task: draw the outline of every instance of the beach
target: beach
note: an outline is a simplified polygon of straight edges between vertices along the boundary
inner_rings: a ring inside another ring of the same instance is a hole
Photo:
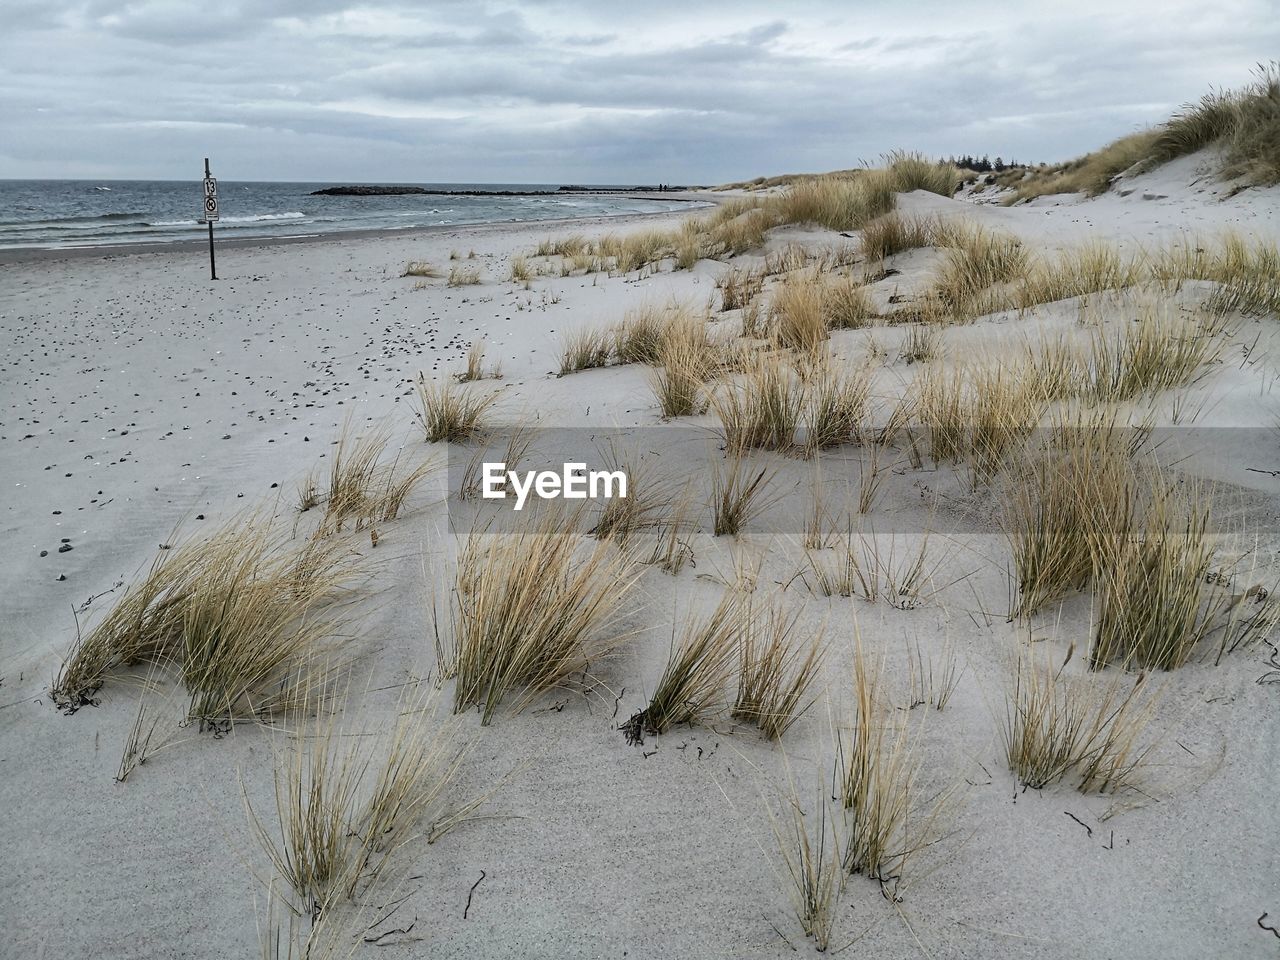
[[[417,419],[419,383],[449,384],[481,342],[480,379],[454,388],[494,397],[493,422],[651,438],[664,430],[697,432],[718,464],[725,445],[717,409],[666,418],[654,397],[654,364],[616,362],[563,373],[565,337],[618,324],[630,312],[679,305],[719,342],[742,340],[743,310],[721,310],[724,276],[799,249],[801,266],[765,278],[767,292],[804,279],[822,257],[862,283],[879,316],[918,296],[947,261],[942,243],[869,260],[856,232],[784,223],[758,249],[676,270],[669,257],[633,270],[572,268],[566,256],[536,253],[544,242],[678,228],[691,211],[628,217],[457,227],[222,245],[213,282],[203,247],[0,258],[0,310],[5,336],[0,394],[4,612],[0,628],[0,894],[4,957],[214,958],[258,955],[261,931],[282,920],[268,893],[273,869],[245,811],[273,823],[282,771],[314,716],[339,714],[343,730],[374,734],[394,726],[408,692],[435,690],[441,718],[452,712],[434,641],[457,586],[458,518],[472,516],[448,478],[468,446],[427,442]],[[752,450],[775,502],[736,536],[713,536],[706,490],[698,490],[687,564],[671,573],[650,562],[629,566],[611,655],[573,670],[573,683],[500,708],[490,723],[464,708],[455,735],[468,745],[448,795],[484,801],[429,844],[420,830],[337,916],[347,957],[784,957],[812,950],[794,917],[777,836],[790,830],[788,795],[821,802],[850,713],[849,683],[864,660],[883,669],[887,723],[914,757],[911,816],[925,838],[889,872],[851,876],[840,900],[830,949],[888,957],[1274,957],[1279,942],[1265,929],[1280,913],[1274,794],[1274,649],[1262,644],[1152,672],[1141,772],[1126,791],[1029,786],[1010,769],[1003,740],[1011,666],[1022,650],[1079,668],[1099,613],[1082,592],[1030,619],[1009,617],[1017,591],[999,495],[961,464],[914,456],[908,444],[862,442],[829,453],[831,542],[852,524],[878,548],[886,582],[919,554],[923,571],[912,585],[824,596],[817,573],[837,551],[808,537],[815,457],[787,449]],[[310,530],[317,513],[297,509],[309,473],[328,470],[340,437],[385,430],[384,459],[432,466],[397,518],[342,533],[367,562],[340,634],[343,693],[325,708],[200,732],[172,675],[141,664],[121,669],[74,710],[56,710],[49,689],[67,654],[164,552],[257,511],[296,531]],[[1215,533],[1239,532],[1228,592],[1271,582],[1280,542],[1275,319],[1235,310],[1217,352],[1185,384],[1136,399],[1156,430],[1195,425],[1212,439],[1176,458],[1180,478],[1215,485]],[[1203,152],[1172,161],[1097,198],[1060,194],[1009,207],[914,189],[896,195],[896,214],[976,225],[1047,259],[1103,241],[1125,258],[1236,233],[1250,243],[1280,242],[1280,187],[1232,192],[1206,175]],[[826,637],[809,707],[777,743],[723,709],[631,744],[618,727],[645,708],[686,618],[710,614],[730,588],[787,606],[798,634]],[[1123,334],[1150,305],[1143,295],[1102,291],[941,325],[928,357],[906,358],[907,339],[930,324],[871,321],[831,332],[821,350],[868,373],[868,419],[880,427],[919,371],[1022,356],[1032,342]],[[151,705],[169,742],[116,783],[141,701]],[[1149,308],[1180,323],[1213,291],[1190,278]],[[879,480],[866,509],[848,509],[871,462]],[[475,272],[479,282],[451,286],[450,271]],[[415,260],[433,272],[404,275]]]

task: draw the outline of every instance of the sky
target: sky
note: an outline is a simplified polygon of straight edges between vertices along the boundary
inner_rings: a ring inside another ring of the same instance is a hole
[[[186,179],[201,175],[204,155],[222,179],[379,182],[632,183],[712,184],[762,175],[853,167],[898,147],[940,156],[970,153],[1034,162],[1067,159],[1162,118],[1214,86],[1239,86],[1257,64],[1280,52],[1280,0],[1092,0],[967,4],[951,2],[668,2],[420,2],[324,0],[0,0],[0,178]]]

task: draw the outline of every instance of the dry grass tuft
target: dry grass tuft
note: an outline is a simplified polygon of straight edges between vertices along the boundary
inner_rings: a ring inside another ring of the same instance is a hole
[[[936,463],[968,461],[975,483],[988,481],[1000,468],[1008,456],[1034,428],[1044,412],[1044,401],[1037,386],[1022,370],[1002,365],[980,365],[958,366],[946,371],[939,365],[926,366],[913,385],[915,415],[927,429],[930,455]]]
[[[1033,263],[1013,295],[1014,305],[1024,308],[1110,290],[1122,290],[1138,285],[1146,276],[1143,258],[1122,256],[1117,249],[1099,241],[1061,253],[1055,260],[1040,260]]]
[[[523,256],[515,256],[511,262],[509,279],[513,282],[528,282],[534,277],[535,273],[528,260]]]
[[[1116,661],[1145,668],[1170,670],[1184,664],[1213,626],[1213,590],[1207,580],[1214,554],[1207,535],[1210,512],[1208,503],[1197,495],[1179,496],[1172,487],[1155,488],[1138,516],[1124,518],[1117,532],[1094,537],[1098,586],[1095,636],[1089,660],[1097,666]]]
[[[705,322],[691,319],[686,322],[671,323],[664,332],[657,352],[658,368],[653,371],[650,382],[664,417],[689,416],[705,412],[709,401],[706,384],[714,371],[713,351],[707,336]]]
[[[523,516],[512,531],[497,532],[479,531],[470,535],[459,558],[452,609],[453,660],[458,665],[453,708],[459,712],[473,705],[481,707],[482,723],[489,724],[502,700],[515,693],[514,711],[522,709],[533,697],[564,682],[569,676],[610,651],[620,638],[607,634],[635,579],[627,559],[607,541],[599,541],[579,558],[581,514],[545,506]]]
[[[786,881],[797,919],[807,938],[812,938],[817,952],[824,952],[829,948],[840,894],[845,880],[837,818],[831,809],[827,785],[820,780],[816,792],[816,815],[806,815],[793,782],[784,805],[783,824],[771,814],[771,824],[786,874]]]
[[[1010,468],[1002,523],[1011,545],[1019,594],[1010,616],[1027,618],[1045,606],[1086,587],[1092,578],[1098,544],[1113,541],[1126,523],[1136,480],[1125,435],[1130,430],[1117,424],[1116,415],[1105,411],[1088,415],[1077,412],[1060,416],[1053,429],[1054,439],[1041,450],[1033,451]]]
[[[888,179],[894,192],[909,192],[917,190],[924,190],[949,198],[955,194],[960,182],[960,173],[953,164],[941,161],[933,161],[918,153],[899,150],[886,155]]]
[[[548,239],[541,242],[536,249],[535,256],[542,257],[558,256],[571,258],[585,253],[589,250],[590,244],[583,235],[572,235],[562,238]]]
[[[414,260],[408,262],[402,276],[408,276],[424,278],[438,278],[444,276],[439,269],[431,265],[428,261]]]
[[[813,223],[839,231],[859,229],[867,222],[890,211],[894,204],[895,181],[885,170],[866,170],[851,178],[838,177],[816,178],[797,182],[785,192],[770,198],[770,209],[779,223]]]
[[[490,377],[501,380],[502,374],[501,367],[497,364],[486,374],[483,368],[483,362],[486,349],[486,342],[483,338],[475,341],[469,346],[466,357],[466,365],[463,371],[455,375],[459,383],[472,382]]]
[[[824,307],[824,289],[814,276],[790,276],[774,290],[770,306],[772,337],[779,346],[809,352],[816,350],[829,336]]]
[[[414,411],[415,418],[422,428],[428,442],[465,442],[487,427],[486,415],[497,398],[496,394],[481,395],[459,390],[451,382],[429,383],[421,373],[416,384],[417,407]]]
[[[456,287],[478,285],[482,282],[480,267],[472,265],[455,265],[450,268],[447,281],[448,287]]]
[[[848,276],[836,278],[823,284],[821,290],[823,320],[826,327],[831,330],[858,329],[873,325],[879,320],[879,315],[864,284]]]
[[[768,504],[763,495],[769,480],[768,468],[763,468],[753,475],[754,469],[747,466],[742,455],[730,451],[724,465],[718,463],[713,467],[712,484],[713,532],[716,536],[728,535],[736,537]]]
[[[806,393],[805,384],[786,361],[775,354],[752,354],[743,377],[729,383],[713,397],[712,407],[720,419],[727,448],[731,454],[740,454],[749,448],[788,449],[794,445],[805,404]]]
[[[1068,163],[1028,170],[1011,170],[1001,181],[1015,189],[1010,202],[1046,195],[1081,192],[1089,196],[1095,196],[1106,192],[1116,177],[1136,166],[1148,162],[1159,133],[1154,130],[1144,130],[1121,138],[1095,152],[1090,153]]]
[[[765,276],[760,272],[749,269],[741,269],[736,267],[723,274],[717,282],[722,298],[721,311],[729,311],[744,308],[761,293]]]
[[[813,703],[807,691],[820,672],[825,652],[821,631],[811,636],[797,636],[796,629],[801,609],[788,612],[778,599],[770,600],[760,612],[747,597],[740,607],[738,628],[740,648],[738,694],[731,713],[737,719],[757,725],[768,739],[778,740]]]
[[[430,462],[408,470],[400,469],[398,455],[390,465],[381,462],[389,441],[385,430],[374,429],[359,437],[353,437],[349,420],[334,447],[327,491],[322,495],[314,493],[315,504],[324,503],[325,511],[317,532],[320,537],[341,532],[349,521],[359,530],[378,522],[389,522],[397,519],[411,493],[431,470]]]
[[[679,724],[693,724],[709,716],[724,703],[725,691],[738,656],[741,597],[729,590],[724,595],[714,612],[704,619],[687,618],[677,647],[674,629],[668,662],[646,707],[632,716],[621,728],[631,743],[642,743],[645,735],[660,735]]]
[[[934,592],[933,577],[942,562],[940,558],[929,559],[929,534],[923,535],[914,549],[908,548],[906,555],[899,553],[899,538],[891,536],[886,549],[874,533],[865,535],[846,529],[839,537],[834,561],[809,553],[807,557],[817,592],[825,596],[860,597],[870,603],[883,601],[896,608],[905,610],[917,608]]]
[[[420,828],[432,839],[439,834],[444,812],[443,798],[457,772],[466,749],[457,743],[458,725],[455,719],[437,721],[429,717],[430,699],[403,704],[394,728],[381,734],[364,735],[348,734],[329,721],[314,738],[299,736],[291,757],[278,765],[275,783],[275,823],[269,827],[253,809],[244,790],[244,802],[251,827],[279,877],[289,884],[297,901],[290,908],[319,922],[340,902],[353,897],[359,884],[372,882],[384,868],[388,857]],[[371,756],[381,753],[380,764]]]
[[[572,331],[563,337],[561,351],[559,372],[561,376],[587,369],[603,367],[607,365],[613,352],[613,343],[610,331],[588,327]]]
[[[1280,247],[1263,241],[1249,241],[1235,233],[1226,233],[1212,241],[1193,241],[1173,246],[1155,256],[1150,269],[1154,278],[1167,287],[1176,287],[1181,281],[1191,279],[1212,281],[1219,284],[1219,290],[1210,300],[1209,307],[1218,312],[1236,311],[1247,314],[1268,314],[1280,316]]]
[[[345,545],[313,537],[300,544],[289,539],[270,521],[249,515],[206,538],[162,552],[143,581],[133,586],[96,628],[76,642],[50,689],[55,703],[69,711],[84,705],[111,674],[140,663],[175,667],[190,696],[188,718],[220,728],[234,719],[270,714],[301,706],[297,693],[304,682],[321,680],[331,670],[319,658],[324,645],[338,634],[342,622],[331,605],[357,574],[356,558]]]
[[[1019,239],[1009,234],[991,232],[975,226],[954,229],[948,240],[950,247],[933,293],[958,316],[966,318],[986,312],[984,295],[990,288],[1022,279],[1028,271],[1028,257]]]
[[[1176,313],[1167,305],[1148,302],[1143,304],[1135,322],[1123,326],[1111,337],[1097,331],[1094,335],[1088,369],[1091,375],[1093,396],[1100,402],[1120,402],[1193,383],[1205,366],[1220,357],[1224,345],[1220,335],[1222,326],[1209,315]]]
[[[919,758],[915,741],[907,727],[893,716],[882,694],[884,664],[869,665],[860,638],[856,637],[853,684],[854,712],[852,729],[838,739],[840,782],[837,789],[845,810],[845,841],[842,864],[848,873],[860,873],[883,882],[902,877],[908,858],[924,846],[924,827],[912,822]]]
[[[1140,746],[1160,698],[1141,673],[1131,685],[1122,673],[1111,679],[1069,677],[1064,671],[1073,651],[1057,669],[1047,660],[1024,650],[1018,657],[1012,689],[1007,693],[1005,722],[1001,730],[1007,763],[1023,785],[1039,789],[1072,777],[1073,785],[1082,792],[1112,792],[1131,785],[1146,761],[1152,745]]]
[[[878,260],[910,250],[939,245],[940,222],[934,216],[907,216],[895,211],[871,221],[864,225],[861,231],[861,251],[867,259]]]
[[[853,369],[838,366],[828,355],[821,355],[821,359],[810,373],[808,380],[808,399],[805,417],[806,430],[805,447],[811,453],[819,449],[859,441],[863,438],[863,428],[870,405],[871,380],[866,369]]]

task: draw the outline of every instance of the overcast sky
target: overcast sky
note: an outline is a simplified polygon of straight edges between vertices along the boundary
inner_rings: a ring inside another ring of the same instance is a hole
[[[223,179],[254,180],[713,183],[771,173],[850,167],[898,146],[940,155],[970,152],[1030,161],[1065,159],[1156,120],[1213,85],[1240,85],[1256,62],[1280,53],[1280,4],[1275,0],[1060,0],[975,4],[948,2],[627,2],[422,3],[336,0],[81,0],[0,0],[0,177],[190,178],[207,154]]]

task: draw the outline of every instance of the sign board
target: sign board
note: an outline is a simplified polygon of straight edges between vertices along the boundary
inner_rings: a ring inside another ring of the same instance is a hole
[[[208,177],[203,180],[204,192],[204,221],[215,221],[219,219],[219,214],[216,179]]]

